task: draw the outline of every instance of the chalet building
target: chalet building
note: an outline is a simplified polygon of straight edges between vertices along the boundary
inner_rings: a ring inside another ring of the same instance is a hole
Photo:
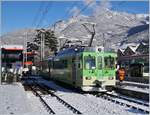
[[[140,78],[142,77],[144,79],[150,79],[148,78],[149,74],[149,44],[147,43],[142,43],[132,46],[127,46],[124,50],[120,49],[119,49],[117,53],[118,53],[118,63],[120,66],[125,68],[126,72],[126,78],[130,78],[134,79],[135,77],[136,81],[140,76]]]
[[[149,52],[149,44],[143,43],[142,42],[136,50],[137,53],[142,54],[148,54]]]
[[[124,56],[124,49],[118,49],[117,54],[118,57],[120,57]]]

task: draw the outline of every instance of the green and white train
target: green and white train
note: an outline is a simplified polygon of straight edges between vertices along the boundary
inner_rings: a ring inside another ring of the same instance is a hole
[[[43,67],[43,73],[48,73],[47,75],[53,79],[73,86],[74,87],[82,89],[84,91],[107,91],[107,89],[111,89],[114,85],[115,87],[116,77],[115,78],[116,70],[116,59],[117,55],[116,53],[104,52],[99,48],[85,47],[80,47],[76,48],[68,48],[59,52],[58,53],[55,57],[51,58],[50,58],[42,64],[46,67]],[[48,64],[47,62],[48,60]]]

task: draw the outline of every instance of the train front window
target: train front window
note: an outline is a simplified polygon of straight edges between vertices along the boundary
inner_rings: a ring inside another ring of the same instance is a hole
[[[84,68],[87,69],[95,69],[96,68],[96,64],[95,57],[90,55],[89,56],[85,56],[84,59]]]
[[[106,57],[104,57],[105,67],[105,68],[114,69],[115,69],[115,58],[110,56]]]

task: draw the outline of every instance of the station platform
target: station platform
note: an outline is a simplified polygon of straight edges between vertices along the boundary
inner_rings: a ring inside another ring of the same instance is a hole
[[[18,82],[11,84],[4,84],[0,85],[0,114],[3,115],[35,115],[33,114],[38,115],[42,114],[42,115],[46,112],[45,111],[37,97],[34,96],[32,92],[28,92],[28,94],[24,89],[24,88],[21,83],[16,83]]]

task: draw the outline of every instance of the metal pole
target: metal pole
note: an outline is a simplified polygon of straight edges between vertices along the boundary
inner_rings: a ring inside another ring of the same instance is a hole
[[[27,44],[28,32],[26,33],[25,46],[25,53],[26,51],[25,55],[26,53],[25,58],[26,59],[25,62],[29,61],[27,59]]]
[[[42,49],[43,43],[42,45],[43,39],[42,41],[43,37],[41,32],[41,49],[40,47],[41,51],[41,57],[40,55],[41,58],[41,62],[42,60]]]
[[[1,42],[2,36],[2,29],[0,28],[0,37],[1,35],[0,40],[0,86],[2,83],[2,65],[1,67],[2,63],[2,55],[1,57],[2,53],[2,40]],[[2,21],[0,21],[0,27],[2,26],[1,23],[2,25]],[[0,2],[0,10],[1,8],[2,2]],[[2,13],[0,11],[0,17],[2,17]]]
[[[25,38],[23,38],[24,42],[23,49],[23,69],[25,67],[25,63],[24,65],[25,61]]]
[[[41,32],[41,46],[40,50],[41,48],[40,57],[41,59],[40,59],[42,63],[42,44],[43,39],[42,41],[43,37]],[[42,71],[42,64],[40,64],[41,68]]]
[[[43,31],[43,59],[44,61],[45,53],[45,35]]]
[[[103,45],[105,51],[105,41],[104,32],[103,34]]]
[[[1,64],[2,66],[2,60],[1,62],[2,59],[2,55],[1,57],[2,52],[2,48],[1,45],[2,47],[1,39],[0,37],[0,49],[1,47],[0,52],[0,86],[2,83],[2,68]]]

